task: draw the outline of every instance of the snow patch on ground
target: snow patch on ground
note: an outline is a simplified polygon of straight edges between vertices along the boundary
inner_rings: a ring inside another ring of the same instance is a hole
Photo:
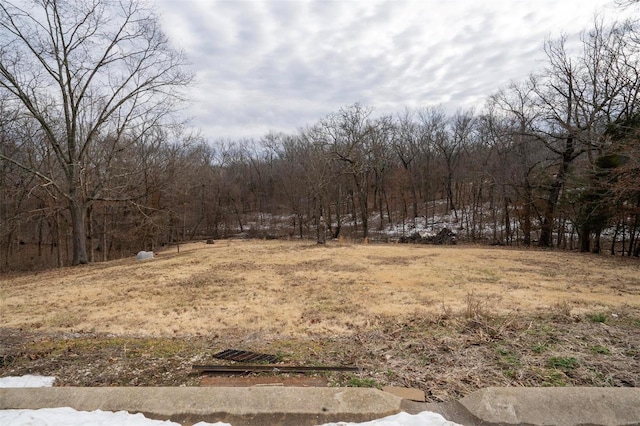
[[[403,412],[391,416],[362,423],[347,423],[343,422],[335,423],[329,423],[322,426],[348,426],[352,425],[369,426],[462,426],[458,424],[447,420],[439,414],[425,411],[415,415],[413,415]]]
[[[26,375],[25,376],[15,377],[0,377],[0,388],[8,388],[25,387],[29,388],[44,387],[51,387],[55,381],[55,377],[27,375]]]
[[[148,419],[142,413],[132,414],[125,411],[111,412],[98,410],[90,412],[78,411],[68,407],[31,410],[0,410],[0,424],[15,426],[26,426],[30,425],[47,426],[109,426],[113,425],[128,426],[181,426],[177,422]],[[455,423],[448,421],[438,414],[430,412],[424,412],[414,415],[402,412],[395,415],[362,423],[347,423],[343,422],[333,423],[328,423],[322,426],[349,426],[353,425],[370,426],[461,426]],[[232,426],[227,423],[213,423],[199,422],[193,426]]]
[[[35,410],[0,410],[0,424],[15,426],[25,426],[29,425],[48,426],[109,426],[113,425],[128,426],[181,426],[176,422],[148,419],[142,413],[132,414],[125,411],[111,412],[98,410],[90,412],[82,411],[78,411],[68,407],[63,407],[59,408],[50,408]],[[193,426],[231,426],[226,423],[217,423],[213,424],[201,422]]]

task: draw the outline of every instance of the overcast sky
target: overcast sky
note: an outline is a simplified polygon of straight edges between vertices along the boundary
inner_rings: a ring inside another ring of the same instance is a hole
[[[596,11],[611,19],[620,13],[609,0],[395,0],[385,1],[363,0],[153,0],[157,5],[165,31],[175,45],[185,51],[197,77],[190,92],[192,124],[210,141],[222,138],[260,138],[271,130],[291,133],[345,106],[358,102],[374,108],[376,114],[401,112],[406,107],[412,108],[441,104],[449,111],[473,106],[480,107],[487,96],[514,80],[520,80],[542,66],[544,40],[564,33],[571,35],[591,26]]]

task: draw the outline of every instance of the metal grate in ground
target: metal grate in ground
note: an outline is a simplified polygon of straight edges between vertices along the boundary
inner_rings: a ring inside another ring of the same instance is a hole
[[[233,361],[244,362],[264,362],[273,363],[278,362],[278,357],[274,355],[267,354],[263,354],[252,352],[239,350],[227,349],[213,355],[214,358]]]

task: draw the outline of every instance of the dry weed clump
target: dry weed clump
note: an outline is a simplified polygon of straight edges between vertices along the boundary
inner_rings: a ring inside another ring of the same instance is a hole
[[[571,318],[571,313],[572,307],[570,303],[565,299],[557,302],[551,307],[551,315],[555,314],[558,318]]]
[[[465,298],[465,307],[463,313],[465,318],[472,321],[479,321],[485,318],[489,318],[490,313],[488,309],[486,301],[484,301],[473,292],[468,292]]]

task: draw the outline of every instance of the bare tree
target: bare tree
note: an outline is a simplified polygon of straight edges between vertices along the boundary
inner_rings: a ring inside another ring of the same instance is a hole
[[[13,163],[36,175],[42,183],[48,185],[66,200],[72,221],[73,237],[73,264],[87,263],[86,228],[87,209],[93,201],[101,197],[105,188],[92,175],[97,168],[104,174],[111,173],[111,160],[124,144],[131,142],[167,117],[175,108],[179,88],[190,82],[190,75],[184,72],[185,60],[181,53],[174,50],[159,27],[158,19],[151,10],[134,0],[109,1],[105,0],[37,0],[26,3],[0,2],[0,90],[8,93],[12,100],[38,122],[42,133],[41,142],[53,156],[60,176],[36,169],[5,152],[0,152],[0,158]],[[99,167],[92,155],[100,155]]]
[[[374,172],[373,163],[375,134],[383,128],[386,120],[374,120],[370,118],[374,109],[355,104],[341,109],[338,113],[332,114],[322,120],[319,125],[330,148],[333,159],[340,164],[341,172],[352,177],[352,181],[355,189],[353,202],[358,204],[363,238],[368,238],[369,226],[369,188]],[[353,222],[357,226],[357,220]]]
[[[606,27],[597,20],[592,30],[582,34],[582,53],[573,57],[566,45],[566,38],[547,42],[545,48],[548,60],[547,68],[542,75],[532,79],[532,90],[535,94],[539,118],[535,124],[536,133],[556,159],[556,172],[549,180],[542,219],[540,246],[551,246],[553,228],[561,193],[570,175],[570,167],[579,156],[586,154],[589,164],[594,165],[609,144],[605,131],[608,125],[631,115],[637,108],[637,99],[639,86],[637,52],[630,50],[627,35],[629,27],[616,25]],[[582,249],[587,251],[590,243],[583,240]],[[588,238],[590,231],[585,229],[581,236]]]
[[[452,118],[447,119],[443,111],[439,108],[425,110],[420,113],[424,128],[428,131],[428,137],[436,150],[443,160],[446,167],[444,179],[444,187],[447,199],[447,210],[454,212],[454,217],[458,220],[456,201],[453,190],[455,174],[457,170],[463,150],[468,143],[473,128],[474,118],[472,111],[458,111]]]
[[[420,126],[415,120],[412,112],[405,110],[402,114],[397,116],[396,131],[392,140],[391,146],[399,161],[403,171],[402,175],[402,181],[408,180],[411,195],[410,199],[412,208],[411,214],[413,225],[417,225],[416,221],[419,214],[418,203],[418,177],[415,169],[421,166],[428,170],[428,164],[419,165],[421,145],[422,142],[421,137]],[[406,201],[403,202],[406,211]]]
[[[523,244],[527,246],[531,245],[532,219],[535,212],[535,192],[538,181],[538,175],[544,169],[544,165],[549,162],[546,158],[546,151],[543,142],[534,134],[533,125],[539,118],[540,111],[535,108],[534,102],[535,96],[532,86],[529,82],[519,83],[513,82],[506,88],[491,96],[488,104],[493,121],[492,132],[496,134],[497,138],[505,143],[506,150],[513,156],[513,160],[503,163],[503,167],[509,167],[508,179],[516,195],[516,202],[523,235]]]

